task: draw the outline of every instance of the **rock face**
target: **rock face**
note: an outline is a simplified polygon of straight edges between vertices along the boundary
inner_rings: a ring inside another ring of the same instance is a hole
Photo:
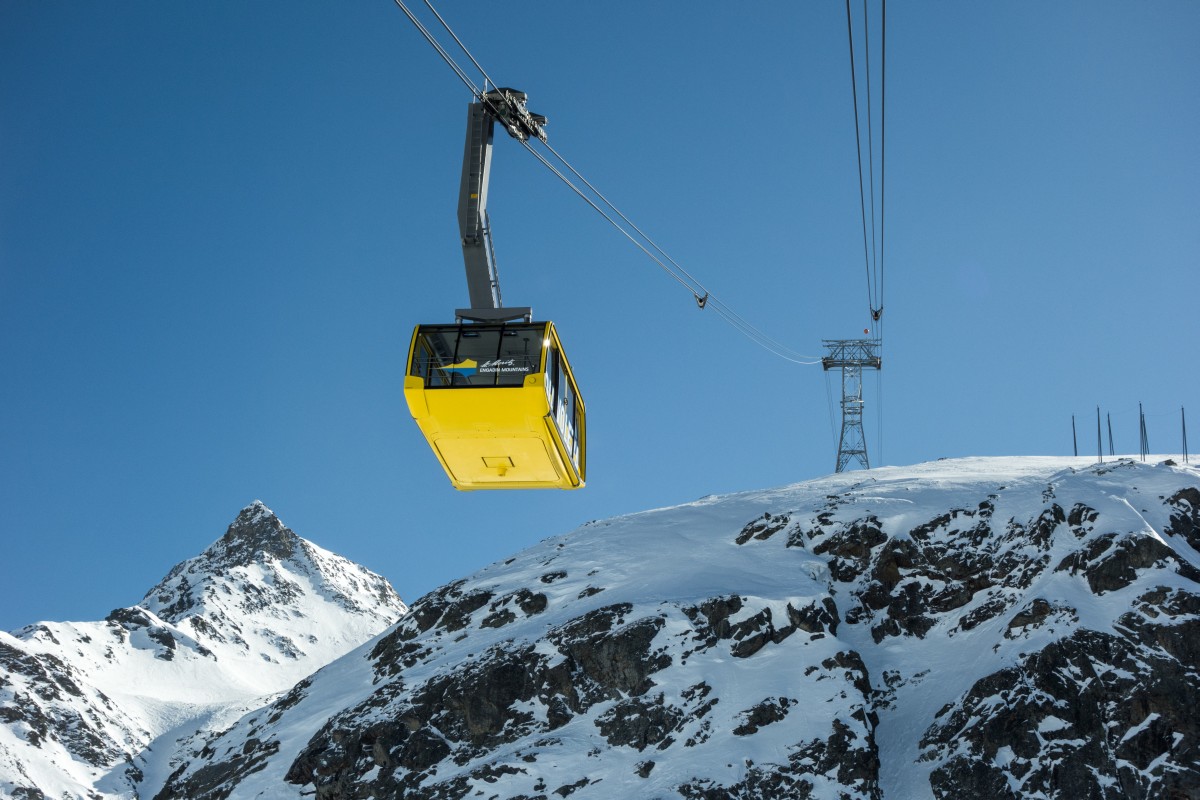
[[[369,645],[313,675],[287,695],[215,736],[165,784],[158,798],[603,798],[1129,798],[1200,797],[1197,702],[1200,691],[1200,474],[1192,468],[1124,462],[1094,467],[1060,459],[971,459],[835,476],[774,491],[735,495],[584,526],[423,597],[400,623]]]
[[[408,610],[384,579],[298,537],[260,502],[243,509],[224,536],[199,556],[179,564],[135,606],[113,610],[103,622],[40,623],[9,634],[0,632],[0,797],[130,798],[145,793],[147,785],[160,786],[194,736],[209,728],[227,725],[316,670],[384,630]]]

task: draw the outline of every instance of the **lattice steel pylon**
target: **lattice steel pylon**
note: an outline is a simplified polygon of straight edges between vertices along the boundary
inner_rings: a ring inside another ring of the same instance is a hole
[[[881,369],[880,339],[856,339],[852,340],[824,340],[822,345],[829,350],[829,355],[822,358],[822,365],[825,371],[840,367],[842,375],[842,424],[835,472],[841,473],[852,460],[858,460],[864,469],[870,468],[862,420],[863,401],[862,396],[862,368]]]

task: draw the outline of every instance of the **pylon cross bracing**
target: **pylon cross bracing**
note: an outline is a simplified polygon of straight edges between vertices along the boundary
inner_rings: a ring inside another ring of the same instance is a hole
[[[862,417],[864,403],[862,395],[862,372],[864,368],[881,370],[880,343],[878,339],[856,339],[852,340],[824,340],[822,345],[830,351],[822,360],[823,370],[840,369],[842,380],[842,422],[836,466],[836,472],[843,472],[852,461],[858,461],[864,469],[870,469]]]

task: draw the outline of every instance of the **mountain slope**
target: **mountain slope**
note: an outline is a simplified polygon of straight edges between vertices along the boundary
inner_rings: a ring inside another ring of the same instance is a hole
[[[43,622],[0,637],[0,791],[0,796],[38,796],[33,789],[54,797],[130,796],[141,786],[159,787],[173,768],[176,751],[199,731],[223,727],[383,630],[408,610],[384,579],[297,536],[260,502],[243,509],[224,536],[199,556],[179,564],[135,606],[115,610],[102,622]]]
[[[641,797],[728,798],[1188,797],[1200,795],[1196,708],[1200,698],[1200,474],[1193,468],[1125,462],[1084,466],[1081,459],[961,459],[838,475],[772,491],[745,493],[586,525],[425,596],[385,635],[311,676],[275,703],[243,718],[177,771],[158,797],[460,798]]]

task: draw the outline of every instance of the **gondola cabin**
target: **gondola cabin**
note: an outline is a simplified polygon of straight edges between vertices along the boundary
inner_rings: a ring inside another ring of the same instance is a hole
[[[552,322],[510,322],[506,323],[467,323],[417,326],[410,345],[404,391],[410,411],[455,488],[462,490],[538,488],[574,489],[584,486],[586,460],[585,407]]]

